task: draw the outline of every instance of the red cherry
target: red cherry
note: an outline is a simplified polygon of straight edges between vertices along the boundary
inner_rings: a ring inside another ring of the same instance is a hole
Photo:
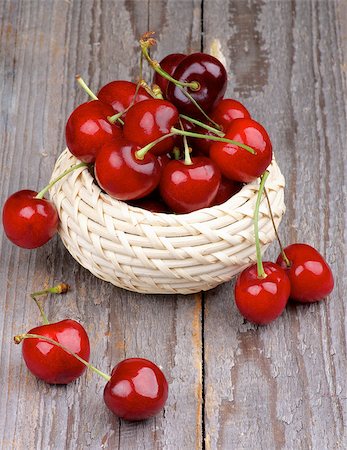
[[[21,190],[11,195],[5,203],[3,208],[2,219],[5,232],[8,238],[16,245],[23,248],[31,249],[39,247],[43,245],[50,240],[57,231],[58,227],[58,215],[55,207],[49,200],[34,198],[38,195],[36,191],[28,190]]]
[[[243,104],[233,99],[222,99],[217,105],[211,113],[210,116],[212,120],[221,126],[223,130],[227,130],[233,120],[240,118],[251,118],[250,114]]]
[[[192,146],[193,144],[195,150],[197,150],[205,155],[209,157],[210,148],[212,144],[215,141],[213,141],[209,139],[198,138],[194,138],[196,139],[192,139]],[[216,134],[204,128],[197,126],[191,131],[208,136],[216,136]]]
[[[109,83],[102,87],[97,95],[98,99],[104,103],[111,105],[114,111],[113,113],[119,113],[125,110],[129,107],[133,100],[136,91],[137,85],[131,82],[123,80],[117,80]],[[133,104],[146,100],[153,98],[145,91],[144,87],[140,87]],[[126,116],[126,112],[122,117],[124,118]]]
[[[22,351],[25,362],[29,370],[38,378],[50,384],[67,384],[78,378],[85,371],[86,367],[73,356],[55,345],[42,339],[34,338],[24,339]],[[90,347],[88,335],[82,325],[73,320],[66,319],[59,322],[40,326],[32,329],[28,334],[34,334],[49,338],[59,343],[85,360],[89,361],[90,351]]]
[[[290,296],[293,300],[304,303],[309,303],[321,300],[329,295],[332,291],[334,287],[334,280],[332,272],[328,264],[320,253],[308,244],[297,243],[287,246],[284,251],[290,263],[289,268],[280,253],[277,262],[286,272],[289,278],[291,287]]]
[[[214,205],[219,205],[225,202],[242,189],[242,184],[238,182],[231,180],[230,180],[223,177],[221,179],[220,185],[215,198],[211,206]]]
[[[266,276],[265,278],[258,278],[257,265],[255,264],[242,271],[237,280],[235,286],[235,301],[238,308],[243,317],[252,322],[261,325],[267,324],[276,319],[283,311],[287,303],[290,291],[290,282],[284,270],[276,264],[271,262],[263,262],[263,266]]]
[[[141,148],[170,132],[171,128],[177,123],[179,116],[178,112],[175,106],[168,101],[156,99],[146,100],[136,104],[130,108],[124,120],[124,125],[123,129],[124,137],[137,143]],[[174,137],[172,136],[155,145],[150,152],[157,155],[170,152],[174,145]]]
[[[120,362],[112,371],[111,378],[106,385],[104,391],[104,400],[107,406],[114,414],[123,419],[133,421],[142,420],[147,419],[159,413],[164,406],[168,396],[168,384],[166,378],[160,368],[150,361],[142,358],[130,358]]]
[[[72,154],[82,161],[88,163],[94,162],[97,154],[102,145],[111,141],[115,138],[121,136],[122,132],[118,125],[112,124],[108,121],[107,117],[114,115],[114,111],[111,106],[97,100],[93,100],[79,106],[73,111],[68,120],[66,126],[66,142],[69,149]]]
[[[179,63],[186,55],[181,53],[174,53],[166,56],[160,62],[160,67],[167,73],[172,76],[176,68]],[[159,86],[162,92],[165,96],[167,88],[169,81],[156,72],[154,73],[153,83]]]
[[[130,203],[132,204],[130,205],[137,207],[153,212],[162,213],[166,213],[170,212],[167,206],[161,201],[154,198],[143,198]]]
[[[213,56],[203,53],[194,53],[187,56],[180,61],[172,75],[177,80],[181,82],[197,82],[200,87],[196,90],[187,87],[187,91],[205,112],[209,112],[223,98],[227,85],[227,74],[223,65]],[[196,115],[200,117],[201,113],[191,101],[190,99],[185,96],[181,89],[172,83],[169,83],[167,89],[167,98],[183,113],[190,115]]]
[[[252,119],[244,118],[234,120],[226,132],[225,138],[233,140],[247,145],[255,150],[256,154],[251,153],[238,146],[231,144],[219,142],[214,142],[210,148],[210,157],[218,166],[225,177],[233,180],[247,183],[257,178],[264,172],[271,162],[272,158],[272,145],[269,137],[265,129],[257,122]]]
[[[192,157],[192,165],[186,165],[184,161],[178,160],[173,160],[164,167],[159,187],[161,196],[171,209],[177,213],[188,213],[211,205],[215,197],[219,187],[221,176],[219,169],[212,161],[205,157]]]
[[[159,184],[161,169],[156,157],[149,152],[145,155],[143,159],[138,159],[135,154],[139,148],[135,143],[126,139],[122,138],[105,145],[102,147],[97,156],[95,164],[95,175],[100,187],[104,190],[111,196],[119,200],[126,200],[137,199],[145,196],[154,190]]]

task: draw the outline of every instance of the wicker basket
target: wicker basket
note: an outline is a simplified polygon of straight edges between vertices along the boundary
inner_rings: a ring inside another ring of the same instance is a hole
[[[256,259],[253,226],[253,216],[259,180],[245,186],[224,204],[181,215],[158,213],[153,213],[113,199],[101,191],[86,168],[81,168],[66,176],[51,189],[51,197],[57,208],[60,218],[60,226],[59,233],[64,244],[74,258],[97,277],[129,290],[144,293],[173,293],[188,294],[210,289],[229,280]],[[274,160],[269,168],[270,173],[266,185],[276,223],[278,227],[285,210],[284,201],[284,178]],[[264,250],[275,237],[266,201],[264,197],[260,206],[259,223],[260,240]],[[60,156],[56,163],[52,179],[79,161],[66,149]]]

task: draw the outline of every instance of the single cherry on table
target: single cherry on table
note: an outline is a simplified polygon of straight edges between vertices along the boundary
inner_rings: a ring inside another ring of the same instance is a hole
[[[315,302],[323,299],[331,293],[334,287],[334,278],[330,267],[322,255],[314,248],[308,244],[300,243],[296,243],[290,245],[284,249],[284,255],[280,254],[278,257],[277,262],[285,271],[289,278],[291,287],[290,294],[290,298],[298,302],[305,303]]]
[[[83,326],[78,321],[67,319],[56,322],[49,322],[42,306],[37,297],[50,293],[55,294],[61,294],[67,292],[69,286],[64,283],[60,283],[53,287],[31,294],[31,298],[34,300],[40,311],[43,325],[33,328],[26,334],[14,337],[17,344],[23,341],[22,350],[23,358],[29,370],[33,375],[49,384],[68,384],[75,380],[83,374],[87,367],[73,356],[55,344],[57,343],[63,346],[71,352],[76,353],[77,356],[87,361],[89,360],[90,352],[90,345],[88,336]]]

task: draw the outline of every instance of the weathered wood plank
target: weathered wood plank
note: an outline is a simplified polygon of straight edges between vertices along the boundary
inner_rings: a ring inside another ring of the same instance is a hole
[[[232,83],[228,94],[243,101],[256,119],[264,123],[272,138],[277,159],[287,179],[286,199],[287,212],[280,230],[285,243],[299,241],[311,243],[323,253],[332,266],[336,280],[336,287],[329,300],[309,306],[290,306],[279,320],[266,327],[258,328],[243,321],[233,304],[233,282],[205,295],[204,340],[206,448],[217,449],[235,448],[240,449],[267,448],[333,449],[347,447],[345,430],[346,396],[345,387],[346,357],[344,292],[346,288],[346,258],[344,254],[346,206],[345,193],[341,185],[346,176],[346,149],[345,136],[346,122],[344,77],[346,61],[341,58],[346,49],[345,6],[339,1],[236,1],[205,3],[204,14],[205,50],[218,38],[227,62]],[[274,259],[278,250],[273,246],[266,256]]]
[[[95,278],[73,261],[57,238],[42,248],[32,252],[16,249],[2,234],[0,284],[4,294],[0,299],[3,313],[0,319],[1,351],[1,384],[0,447],[6,449],[55,449],[100,448],[145,449],[200,448],[202,443],[201,414],[201,297],[143,296],[120,290]],[[39,188],[48,180],[56,158],[64,146],[64,124],[69,114],[76,105],[87,100],[86,95],[75,86],[74,75],[80,72],[94,89],[113,79],[135,79],[138,75],[137,37],[150,28],[159,30],[161,42],[156,53],[159,57],[171,51],[173,41],[178,50],[200,50],[200,2],[84,1],[2,0],[1,5],[0,82],[1,102],[0,135],[2,180],[0,195],[2,204],[10,193],[23,187]],[[46,300],[47,312],[52,319],[74,318],[83,322],[91,337],[92,361],[107,373],[123,357],[140,356],[154,360],[163,367],[170,383],[170,394],[165,413],[144,423],[132,424],[119,421],[106,410],[102,402],[103,381],[90,373],[67,387],[49,387],[35,380],[27,371],[21,359],[20,349],[11,344],[11,336],[38,323],[38,313],[26,294],[59,280],[67,281],[74,289],[65,296]],[[177,22],[187,31],[177,33]]]

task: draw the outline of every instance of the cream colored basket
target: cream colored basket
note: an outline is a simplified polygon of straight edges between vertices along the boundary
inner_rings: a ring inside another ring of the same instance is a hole
[[[144,293],[175,293],[188,294],[210,289],[229,280],[256,259],[253,225],[253,216],[258,186],[258,180],[243,187],[240,192],[221,205],[203,209],[192,213],[179,215],[150,212],[113,199],[101,191],[86,168],[81,168],[66,176],[51,189],[51,197],[57,208],[61,222],[59,233],[64,244],[74,258],[97,277],[129,290]],[[270,173],[266,185],[276,223],[278,227],[285,210],[284,201],[284,178],[274,160],[269,168]],[[260,209],[259,222],[260,238],[263,250],[275,237],[266,200],[263,198]],[[51,178],[55,178],[65,170],[79,161],[65,149],[57,161]]]

